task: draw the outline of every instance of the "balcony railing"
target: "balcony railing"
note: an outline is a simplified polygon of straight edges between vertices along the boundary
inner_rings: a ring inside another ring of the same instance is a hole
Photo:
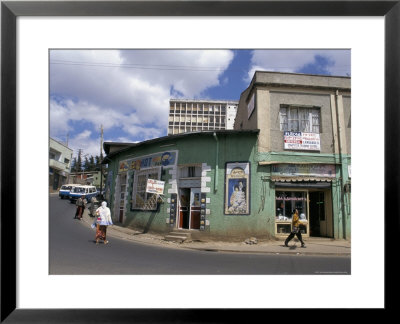
[[[66,164],[63,163],[55,160],[53,159],[48,160],[50,161],[49,166],[52,168],[57,169],[62,171],[66,171],[69,172],[69,169]]]

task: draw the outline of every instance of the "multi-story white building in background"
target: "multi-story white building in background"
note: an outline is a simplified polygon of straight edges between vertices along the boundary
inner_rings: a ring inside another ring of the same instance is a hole
[[[49,143],[49,187],[50,191],[54,191],[58,190],[61,186],[69,181],[69,177],[71,170],[71,165],[73,150],[68,147],[64,144],[50,138]]]
[[[168,135],[190,132],[206,131],[211,130],[218,130],[233,129],[235,119],[238,105],[238,101],[210,100],[197,100],[175,99],[171,99],[168,123]]]

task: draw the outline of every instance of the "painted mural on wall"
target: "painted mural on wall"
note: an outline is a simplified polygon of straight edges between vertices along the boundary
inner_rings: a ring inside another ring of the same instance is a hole
[[[250,163],[227,163],[226,166],[225,193],[225,209],[224,213],[230,215],[249,215],[249,189],[250,185],[249,180],[249,169]]]
[[[173,166],[176,162],[176,157],[177,153],[174,151],[167,152],[157,153],[150,155],[137,158],[130,159],[120,162],[119,167],[119,172],[125,172],[129,170],[139,170],[149,168],[162,166],[164,167]]]

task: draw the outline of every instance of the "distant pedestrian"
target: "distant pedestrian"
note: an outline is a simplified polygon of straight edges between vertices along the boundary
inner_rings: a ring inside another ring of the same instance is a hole
[[[107,226],[112,225],[113,225],[113,222],[112,222],[110,209],[107,206],[107,202],[103,201],[100,207],[96,210],[96,214],[97,218],[95,222],[96,224],[96,234],[95,238],[96,240],[96,244],[98,244],[100,239],[104,241],[104,245],[108,243],[106,236]]]
[[[89,214],[92,217],[94,217],[96,211],[99,206],[99,202],[96,197],[92,197],[91,199],[91,203],[89,211],[90,211]]]
[[[76,206],[77,206],[76,210],[75,217],[76,218],[80,220],[82,220],[83,213],[86,207],[87,202],[84,195],[82,195],[76,202]]]
[[[299,240],[301,243],[301,247],[305,247],[305,244],[302,238],[301,231],[300,233],[300,228],[301,222],[299,217],[299,213],[297,209],[296,208],[293,212],[292,221],[292,230],[290,234],[286,239],[285,242],[285,246],[288,247],[288,244],[291,239],[296,235]]]

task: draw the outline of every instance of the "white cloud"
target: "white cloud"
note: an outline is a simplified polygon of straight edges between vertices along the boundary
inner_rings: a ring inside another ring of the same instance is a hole
[[[166,134],[169,105],[169,98],[178,95],[188,98],[197,97],[208,88],[219,84],[219,77],[229,65],[233,59],[233,52],[228,50],[135,50],[129,51],[107,50],[52,50],[50,54],[51,61],[50,70],[50,91],[52,96],[50,103],[50,129],[51,135],[62,135],[68,132],[73,132],[71,121],[84,121],[90,124],[94,130],[103,125],[105,133],[111,138],[117,139],[122,136],[129,138],[133,141],[138,137],[145,139],[162,136]],[[125,135],[113,135],[113,129],[125,131]]]
[[[248,82],[251,80],[256,70],[261,70],[285,72],[295,72],[308,64],[316,64],[315,60],[316,56],[321,56],[327,59],[332,65],[325,66],[326,69],[331,75],[344,76],[351,74],[350,57],[350,50],[258,50],[252,52],[252,65],[248,75]]]

